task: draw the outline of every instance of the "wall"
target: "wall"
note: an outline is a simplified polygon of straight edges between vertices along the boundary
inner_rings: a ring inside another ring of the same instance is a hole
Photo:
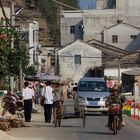
[[[94,38],[100,40],[101,40],[101,36],[100,34],[104,28],[109,27],[117,23],[117,20],[123,20],[123,22],[131,24],[139,27],[140,25],[140,11],[139,9],[140,5],[140,1],[138,0],[117,0],[116,3],[116,9],[112,9],[96,10],[84,10],[83,16],[84,30],[84,41]]]
[[[140,76],[135,76],[135,82],[136,80],[134,87],[135,85],[135,98],[136,102],[140,103]]]
[[[111,77],[118,78],[118,71],[119,73],[118,68],[106,68],[104,71],[104,75],[107,77]],[[124,72],[129,70],[133,70],[131,68],[127,69],[129,68],[125,69],[120,69],[120,78],[123,71]]]
[[[61,22],[60,26],[61,32],[60,30],[61,36],[61,46],[65,46],[68,45],[68,44],[73,42],[78,39],[82,39],[83,37],[83,24],[82,13],[84,12],[80,11],[63,11],[61,18],[61,19],[60,23]],[[75,26],[75,33],[73,34],[70,33],[70,26]]]
[[[67,81],[69,79],[76,81],[77,81],[82,77],[83,77],[86,72],[92,67],[92,68],[96,66],[100,67],[101,65],[101,51],[88,45],[81,42],[82,41],[77,40],[77,41],[73,43],[58,51],[59,59],[60,75]],[[74,61],[74,55],[81,55],[81,65],[79,64],[75,64]]]
[[[10,8],[4,7],[5,12],[8,19],[10,19]],[[0,7],[0,18],[3,17],[4,17],[2,11]]]
[[[68,45],[68,44],[73,42],[78,39],[82,39],[83,37],[83,30],[82,28],[83,22],[81,17],[74,17],[70,18],[61,18],[61,46],[65,46]],[[71,34],[73,33],[70,33],[70,26],[75,26],[75,33]]]
[[[96,9],[103,9],[107,8],[107,1],[109,0],[96,0],[97,5],[96,3]]]
[[[94,38],[95,39],[101,40],[101,33],[103,29],[111,26],[117,23],[117,20],[125,20],[125,18],[123,17],[119,18],[117,15],[117,11],[114,9],[105,9],[103,10],[85,10],[83,16],[84,32],[84,41],[86,41]]]
[[[116,46],[122,49],[124,49],[130,51],[135,51],[133,50],[139,48],[140,36],[139,38],[140,34],[139,36],[140,30],[138,29],[133,27],[122,23],[123,24],[119,24],[109,29],[105,30],[104,35],[104,42],[110,44],[114,46]],[[118,35],[118,43],[112,43],[112,35]],[[134,39],[134,40],[129,37],[132,35],[138,35],[137,39]]]

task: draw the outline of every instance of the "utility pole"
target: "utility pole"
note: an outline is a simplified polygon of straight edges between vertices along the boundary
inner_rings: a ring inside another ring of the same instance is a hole
[[[19,70],[19,77],[20,87],[19,85],[20,92],[22,92],[23,86],[23,76],[22,63],[20,61]],[[19,48],[21,48],[21,40],[19,40]]]
[[[12,1],[10,9],[10,15],[11,25],[13,29],[15,25],[15,18],[14,5],[14,1]],[[10,74],[10,89],[12,94],[14,93],[14,89],[13,91],[14,87],[13,89],[14,85],[14,76],[11,76]],[[12,36],[11,45],[11,51],[14,47],[14,39]]]
[[[120,73],[121,65],[121,61],[119,57],[118,60],[118,82],[120,85]]]

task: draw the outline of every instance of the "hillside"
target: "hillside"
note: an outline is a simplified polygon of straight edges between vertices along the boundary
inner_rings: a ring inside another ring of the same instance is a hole
[[[29,6],[29,5],[24,3],[23,1],[18,1],[21,3],[16,3],[15,1],[15,11],[19,8],[24,7],[24,9],[22,11],[15,15],[15,26],[19,28],[18,29],[20,28],[20,31],[25,31],[20,33],[23,35],[23,34],[26,35],[22,37],[26,37],[20,41],[20,42],[23,46],[23,43],[27,44],[29,43],[28,36],[29,27],[29,23],[33,23],[33,21],[38,21],[39,23],[39,33],[38,37],[39,43],[41,46],[40,50],[39,48],[38,51],[38,52],[42,52],[41,62],[42,66],[41,68],[41,72],[47,72],[51,70],[52,68],[49,64],[49,66],[47,65],[49,60],[47,57],[48,53],[48,49],[49,49],[53,50],[54,46],[54,44],[53,39],[50,38],[48,25],[46,19],[42,14],[38,8],[34,5],[33,4]],[[4,0],[2,3],[0,0],[2,9],[4,8],[2,7],[10,7],[11,5],[12,0]],[[19,47],[19,43],[18,38],[14,43],[14,48]],[[11,65],[9,63],[12,61],[6,61],[10,66],[11,68]],[[5,12],[4,10],[3,14]],[[22,56],[20,55],[19,55],[20,57]],[[8,59],[3,59],[6,60]],[[17,64],[16,62],[15,64]],[[1,83],[1,79],[0,81]]]

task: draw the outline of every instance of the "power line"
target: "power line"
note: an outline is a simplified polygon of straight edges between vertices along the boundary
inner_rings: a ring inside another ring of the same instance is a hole
[[[65,7],[72,8],[70,9],[76,10],[80,10],[80,9],[73,7],[63,3],[56,0],[52,0],[52,1],[57,3]]]

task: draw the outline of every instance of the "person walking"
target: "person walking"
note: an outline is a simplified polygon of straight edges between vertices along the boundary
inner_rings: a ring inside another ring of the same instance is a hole
[[[59,103],[62,107],[62,105],[64,102],[64,91],[62,85],[64,84],[60,83],[60,81],[59,81],[55,83],[53,93],[53,99],[54,97],[53,102],[53,116],[54,118],[53,123],[55,123],[56,113],[57,106]],[[61,111],[62,113],[62,109],[61,107]]]
[[[30,122],[31,120],[32,106],[32,105],[34,101],[34,91],[29,87],[29,83],[27,82],[24,83],[25,88],[24,88],[22,93],[22,97],[24,101],[24,110],[25,122]]]
[[[48,81],[45,83],[46,85],[44,88],[44,90],[42,94],[42,100],[44,97],[44,112],[45,122],[47,123],[51,123],[51,118],[53,103],[53,93],[52,95],[53,88],[51,87],[51,83],[52,82]]]

